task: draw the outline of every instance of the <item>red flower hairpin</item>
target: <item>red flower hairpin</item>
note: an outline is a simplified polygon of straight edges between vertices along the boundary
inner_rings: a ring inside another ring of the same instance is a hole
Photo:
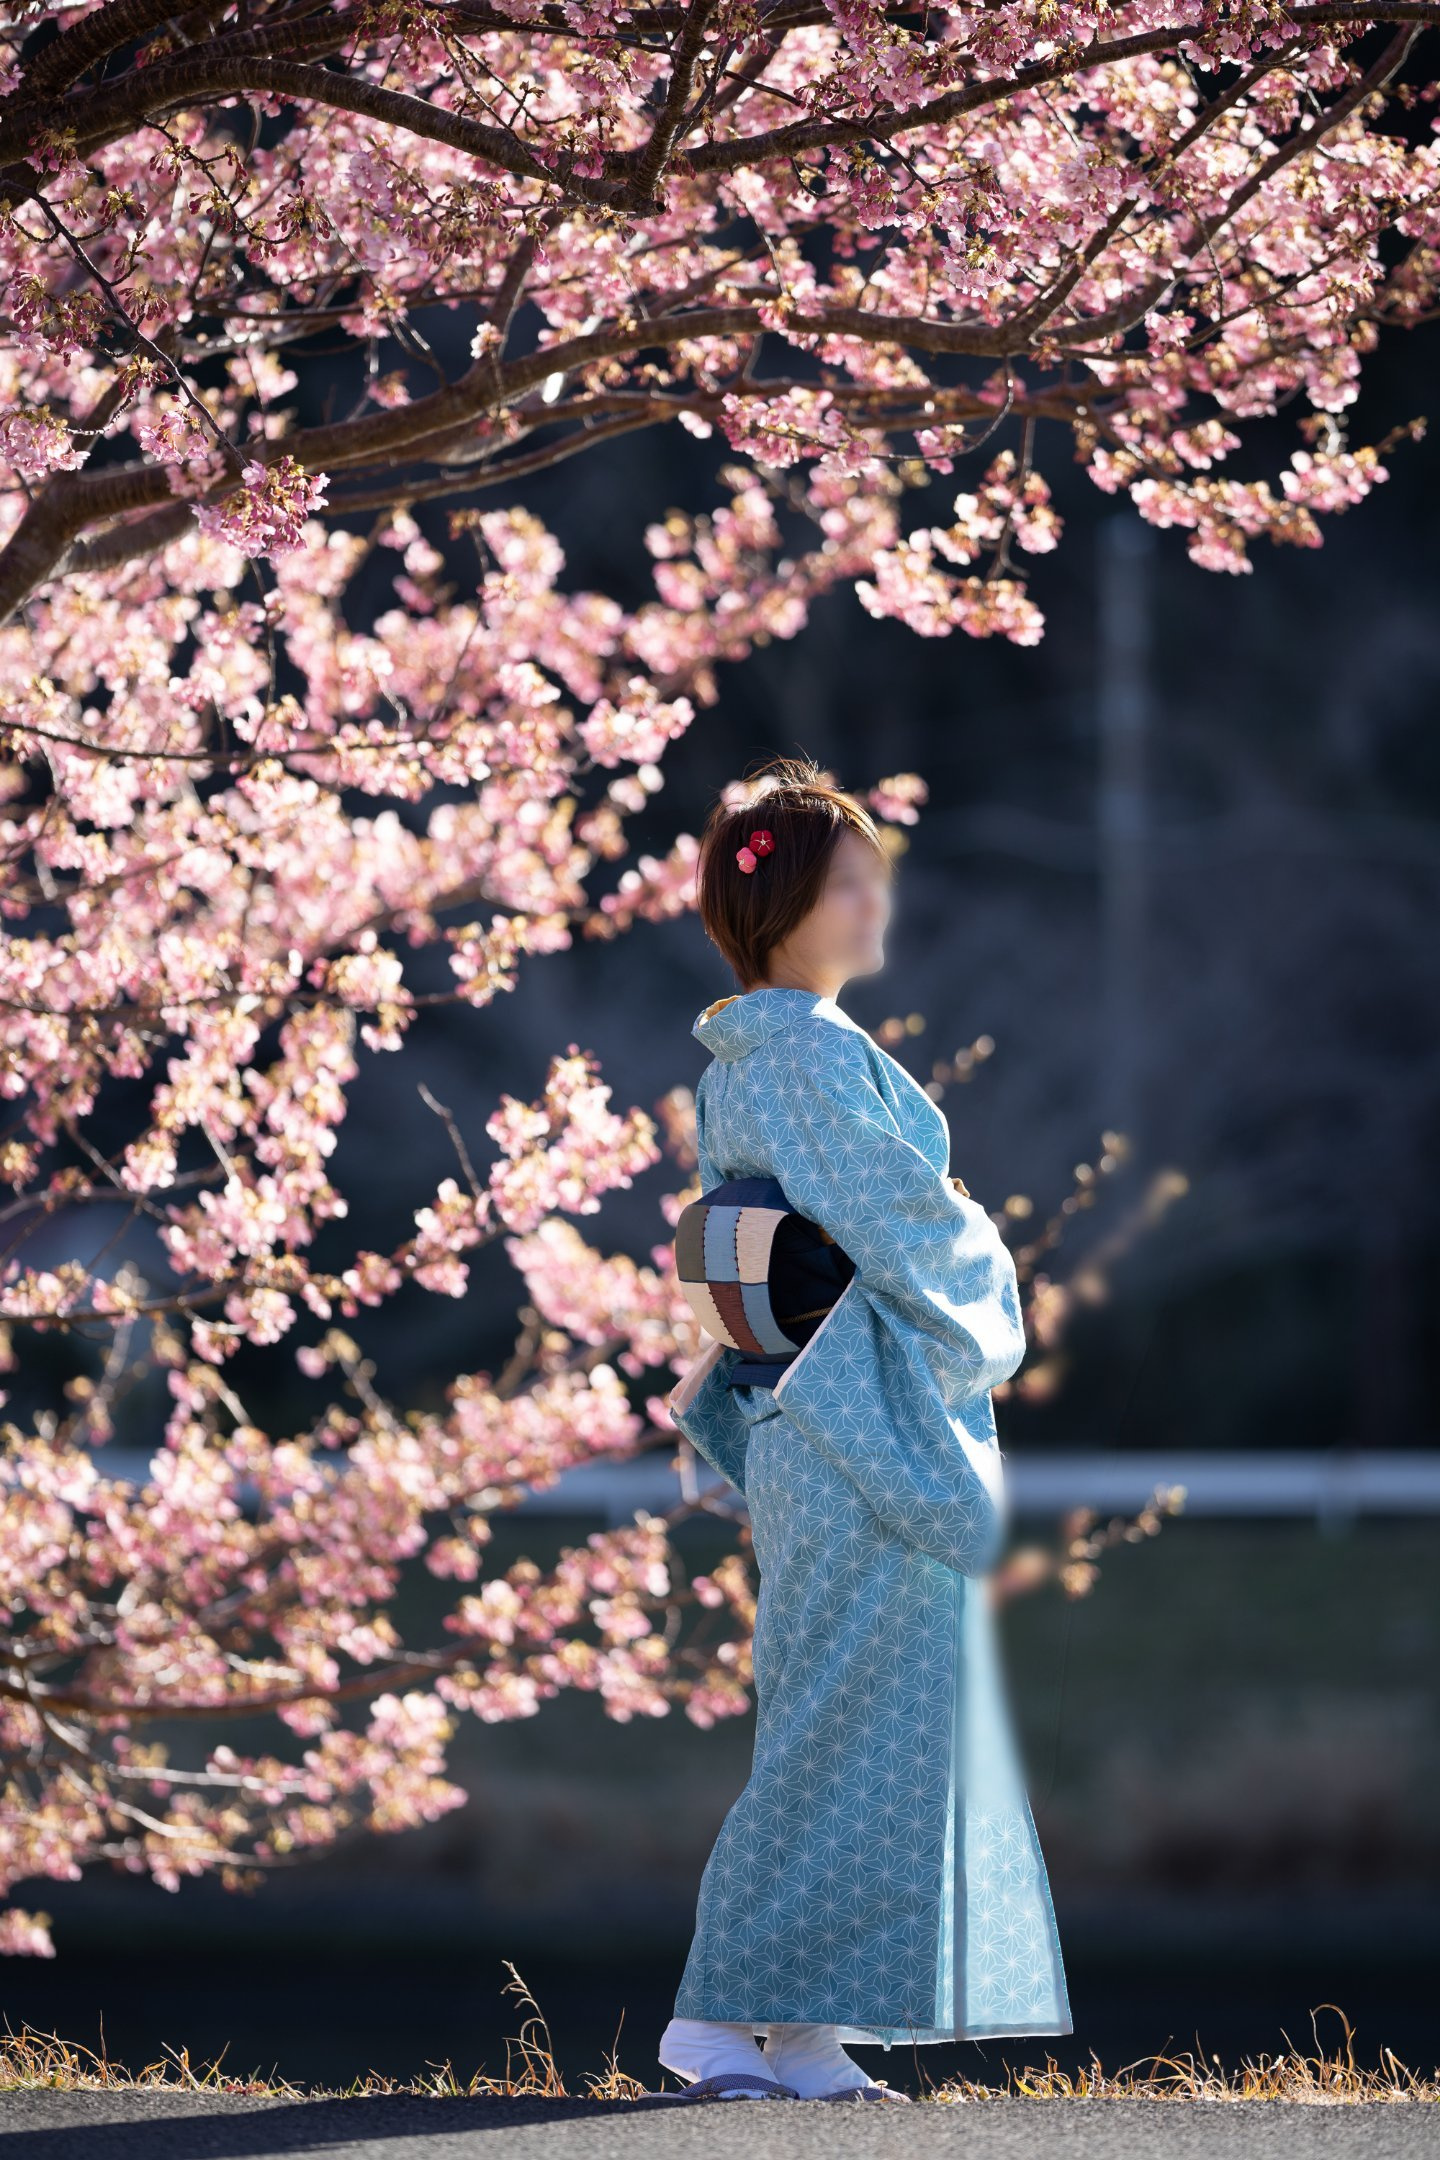
[[[755,870],[759,858],[773,852],[774,842],[772,833],[765,829],[759,829],[750,833],[748,845],[744,845],[736,851],[736,858],[742,871],[748,874]]]

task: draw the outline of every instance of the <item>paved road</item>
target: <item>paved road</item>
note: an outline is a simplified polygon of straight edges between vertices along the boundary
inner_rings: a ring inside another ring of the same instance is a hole
[[[316,2155],[318,2160],[701,2160],[969,2160],[1318,2160],[1433,2160],[1440,2155],[1440,2104],[1313,2106],[1273,2103],[1013,2100],[966,2105],[717,2101],[688,2103],[521,2099],[475,2100],[396,2096],[292,2102],[161,2091],[6,2094],[0,2097],[0,2160],[271,2160],[271,2156]]]

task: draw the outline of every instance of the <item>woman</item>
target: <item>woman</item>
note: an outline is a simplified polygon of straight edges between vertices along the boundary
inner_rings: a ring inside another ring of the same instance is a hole
[[[752,1775],[724,1822],[701,1881],[695,1934],[659,2061],[706,2094],[904,2099],[853,2062],[842,2043],[939,2042],[1073,2030],[1050,1894],[1003,1700],[984,1582],[1004,1534],[1004,1484],[989,1390],[1019,1367],[1025,1347],[1013,1262],[988,1215],[948,1173],[949,1133],[940,1107],[836,1002],[847,981],[880,970],[891,902],[891,863],[869,815],[806,762],[780,760],[745,810],[716,806],[702,841],[698,894],[703,926],[744,987],[706,1008],[692,1031],[713,1054],[695,1097],[701,1193],[728,1179],[775,1178],[789,1207],[828,1234],[855,1265],[837,1300],[767,1386],[738,1347],[713,1340],[670,1396],[673,1417],[699,1453],[746,1495],[760,1580],[753,1646],[757,1716]]]

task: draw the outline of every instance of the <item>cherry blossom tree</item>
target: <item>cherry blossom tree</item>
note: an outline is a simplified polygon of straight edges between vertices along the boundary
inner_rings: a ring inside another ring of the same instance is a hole
[[[405,1828],[458,1804],[444,1749],[457,1715],[525,1716],[565,1686],[596,1690],[617,1718],[683,1709],[701,1723],[745,1707],[750,1574],[739,1554],[690,1582],[655,1517],[482,1580],[494,1512],[576,1460],[634,1452],[665,1433],[664,1385],[695,1345],[661,1239],[646,1265],[589,1247],[573,1220],[667,1155],[689,1176],[688,1099],[620,1112],[579,1044],[556,1056],[535,1102],[502,1099],[487,1121],[490,1163],[450,1113],[457,1174],[415,1201],[413,1236],[322,1264],[347,1210],[327,1170],[361,1058],[400,1053],[433,1006],[485,1007],[535,958],[691,907],[694,839],[634,860],[627,825],[661,788],[664,752],[717,697],[721,664],[802,629],[815,599],[839,586],[924,635],[1040,637],[1022,563],[1061,537],[1040,459],[1060,447],[1210,568],[1246,570],[1251,539],[1318,545],[1323,517],[1365,496],[1402,429],[1352,445],[1345,424],[1376,337],[1434,314],[1440,181],[1423,36],[1440,3],[1005,0],[936,11],[864,0],[702,0],[600,10],[580,1],[17,5],[0,31],[0,791],[5,1227],[0,1303],[14,1342],[73,1346],[63,1400],[5,1438],[0,1673],[4,1887],[107,1859],[170,1885],[207,1870],[244,1884],[351,1830]],[[714,450],[715,497],[647,527],[654,595],[636,607],[566,585],[561,547],[521,499],[527,478],[633,432],[674,424]],[[385,1401],[352,1324],[408,1287],[460,1297],[476,1250],[501,1243],[522,1277],[528,1318],[507,1369],[456,1376],[440,1414]],[[329,1399],[299,1432],[267,1434],[249,1416],[233,1368],[241,1344],[293,1362]],[[157,1721],[267,1712],[303,1744],[282,1759],[214,1747],[191,1768],[148,1736]],[[106,1475],[102,1449],[139,1367],[166,1371],[172,1407],[144,1484]],[[151,1257],[32,1265],[30,1240],[118,1206]],[[445,1645],[402,1644],[389,1609],[407,1564],[458,1585]],[[1246,426],[1295,405],[1298,444],[1278,474],[1240,477]],[[1037,1343],[1053,1343],[1067,1307],[1042,1233],[1023,1249]],[[869,796],[896,835],[919,814],[924,783],[899,774]],[[0,1950],[47,1951],[43,1914],[0,1915]],[[1081,1590],[1096,1542],[1071,1524],[1056,1566]],[[118,1146],[95,1140],[114,1102],[144,1105]],[[379,569],[392,597],[376,611],[354,600]]]

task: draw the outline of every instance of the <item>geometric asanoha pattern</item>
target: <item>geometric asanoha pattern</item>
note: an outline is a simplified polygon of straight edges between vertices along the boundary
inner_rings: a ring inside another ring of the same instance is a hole
[[[854,1281],[773,1390],[727,1386],[734,1350],[714,1351],[678,1421],[701,1455],[746,1494],[760,1583],[754,1640],[756,1727],[751,1777],[725,1818],[702,1877],[693,1939],[674,2014],[752,2024],[829,2023],[848,2041],[929,2042],[1072,2030],[1049,1887],[1014,1746],[982,1579],[1004,1539],[1004,1488],[989,1392],[1025,1352],[1013,1262],[984,1210],[948,1183],[949,1132],[939,1106],[833,1002],[798,990],[762,989],[708,1009],[693,1030],[715,1055],[697,1090],[701,1190],[736,1177],[776,1176],[792,1208],[827,1229],[857,1264]]]

